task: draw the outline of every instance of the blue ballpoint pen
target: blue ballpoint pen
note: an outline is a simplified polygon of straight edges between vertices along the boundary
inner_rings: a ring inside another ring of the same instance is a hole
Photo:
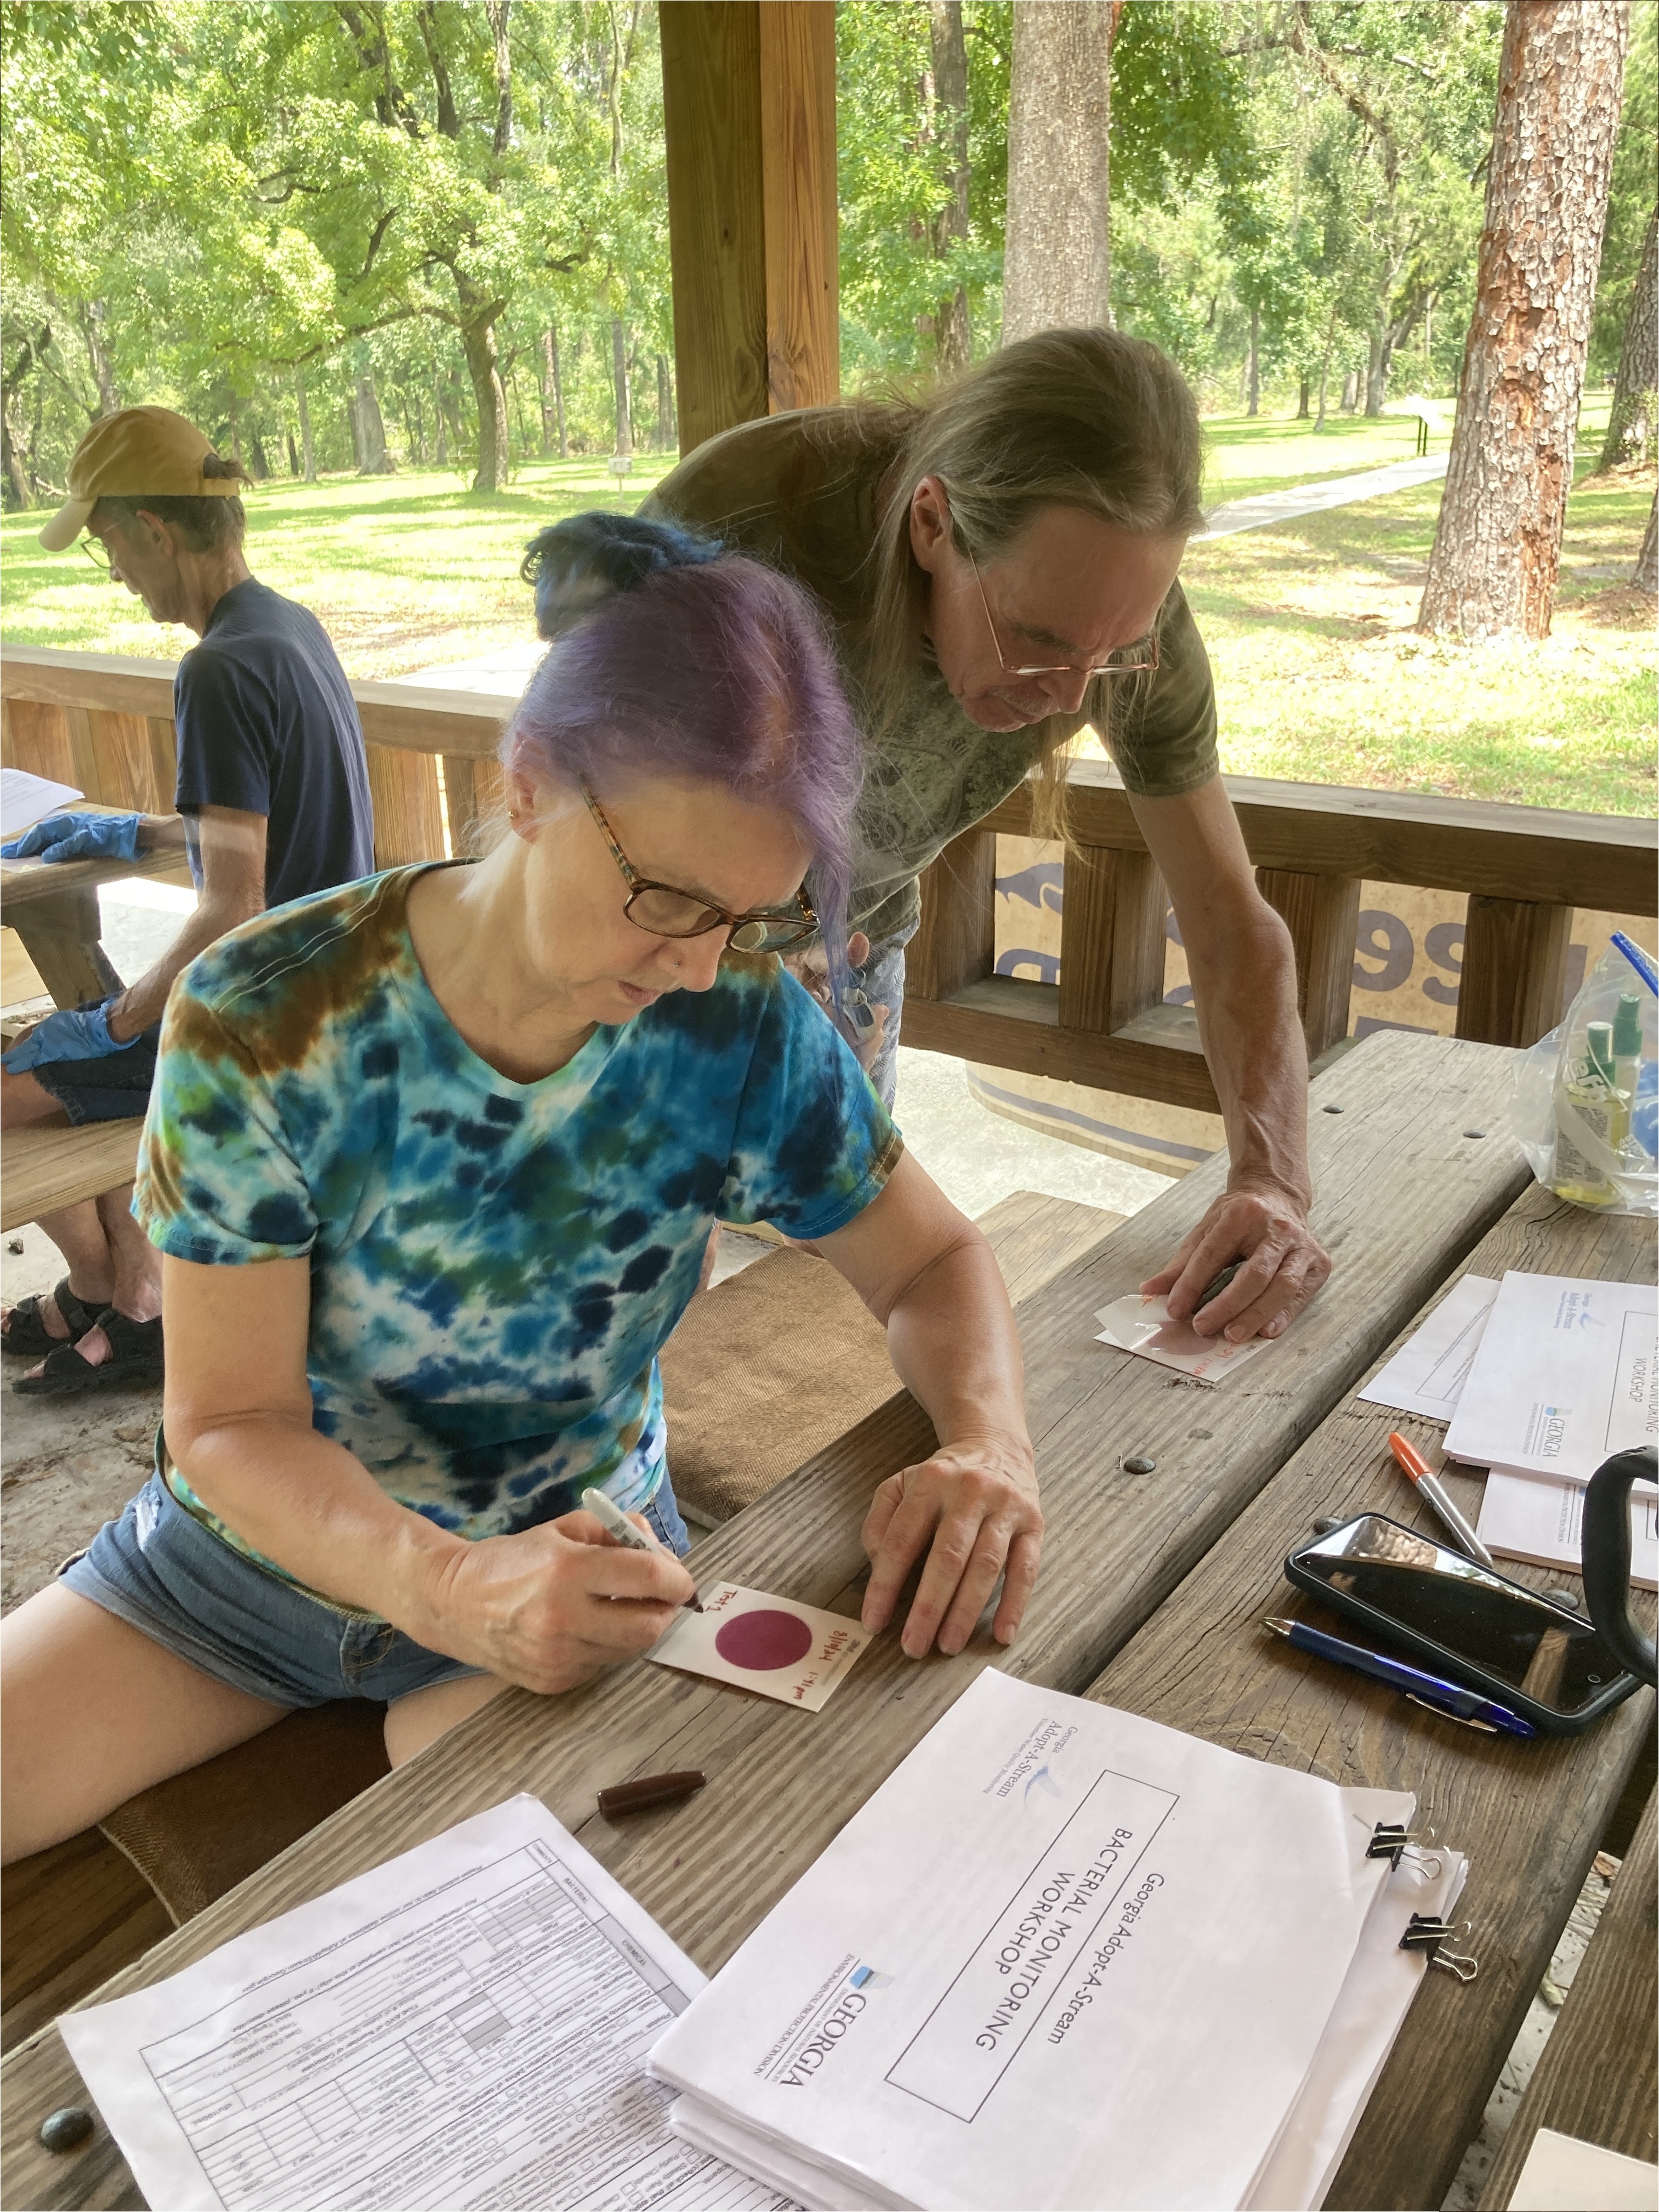
[[[1367,1674],[1403,1692],[1413,1700],[1477,1728],[1534,1739],[1538,1733],[1532,1723],[1506,1707],[1463,1686],[1433,1676],[1409,1664],[1346,1642],[1293,1619],[1267,1618],[1263,1625],[1289,1640],[1294,1648]]]

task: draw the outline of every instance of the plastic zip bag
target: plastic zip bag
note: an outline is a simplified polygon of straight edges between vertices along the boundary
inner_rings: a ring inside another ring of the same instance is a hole
[[[1519,1057],[1510,1101],[1510,1122],[1537,1180],[1569,1202],[1598,1212],[1638,1215],[1659,1213],[1659,974],[1650,958],[1621,933],[1617,933],[1581,988],[1564,1023]]]

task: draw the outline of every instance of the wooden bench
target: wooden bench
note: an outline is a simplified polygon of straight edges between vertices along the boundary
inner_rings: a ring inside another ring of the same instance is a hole
[[[1659,1800],[1651,1796],[1532,2079],[1522,2096],[1480,2200],[1481,2212],[1504,2212],[1534,2137],[1540,2126],[1652,2164],[1656,2155],[1656,2102],[1659,2102],[1659,2060],[1656,2051],[1655,2021],[1659,1996],[1656,1881],[1659,1879],[1656,1826]]]
[[[1431,1973],[1419,1995],[1325,2201],[1327,2208],[1421,2208],[1442,2203],[1654,1721],[1654,1696],[1641,1689],[1584,1735],[1525,1742],[1484,1738],[1416,1708],[1384,1686],[1294,1652],[1261,1628],[1264,1616],[1292,1613],[1345,1635],[1352,1629],[1285,1583],[1282,1562],[1317,1520],[1374,1510],[1440,1538],[1438,1525],[1393,1464],[1385,1437],[1396,1426],[1438,1459],[1437,1425],[1358,1399],[1363,1379],[1340,1401],[1176,1592],[1089,1687],[1088,1696],[1247,1753],[1349,1784],[1414,1790],[1420,1824],[1469,1856],[1471,1873],[1457,1913],[1473,1923],[1466,1948],[1481,1962],[1472,1986]],[[1639,1280],[1652,1268],[1652,1224],[1575,1210],[1533,1184],[1455,1271],[1499,1278],[1508,1270]],[[1443,1478],[1462,1510],[1474,1518],[1482,1479],[1447,1469]],[[1537,1589],[1562,1585],[1571,1576],[1502,1561],[1503,1571]]]
[[[116,1188],[134,1180],[142,1120],[136,1117],[70,1128],[34,1125],[6,1132],[0,1142],[0,1231],[38,1220],[47,1213]]]

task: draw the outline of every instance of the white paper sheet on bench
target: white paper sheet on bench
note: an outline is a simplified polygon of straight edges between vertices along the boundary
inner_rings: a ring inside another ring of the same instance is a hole
[[[668,2093],[646,2075],[643,2052],[703,1984],[704,1976],[536,1799],[522,1795],[224,1946],[166,1982],[59,2021],[65,2042],[150,2204],[179,2212],[312,2212],[366,2203],[410,2212],[525,2203],[560,2212],[622,2203],[651,2212],[770,2212],[771,2193],[670,2133]]]
[[[1499,1286],[1497,1280],[1470,1274],[1463,1276],[1402,1347],[1358,1395],[1358,1400],[1443,1421],[1449,1421],[1476,1354]]]

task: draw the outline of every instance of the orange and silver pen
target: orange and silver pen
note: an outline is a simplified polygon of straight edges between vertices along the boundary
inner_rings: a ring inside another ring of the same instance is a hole
[[[1496,1561],[1414,1446],[1400,1432],[1389,1432],[1388,1442],[1395,1460],[1431,1506],[1437,1517],[1463,1550],[1487,1568],[1496,1570]]]

